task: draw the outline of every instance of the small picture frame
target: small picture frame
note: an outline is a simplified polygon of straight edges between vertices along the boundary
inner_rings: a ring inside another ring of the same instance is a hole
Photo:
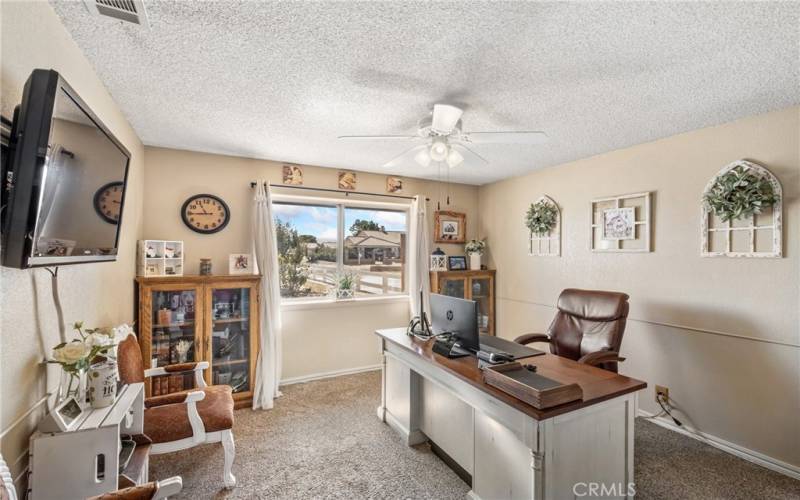
[[[283,178],[283,184],[290,185],[303,186],[303,171],[301,167],[297,165],[291,165],[287,164],[283,166],[282,170]]]
[[[465,243],[466,239],[466,214],[457,212],[443,211],[437,211],[435,214],[435,243]]]
[[[357,181],[357,177],[355,172],[339,172],[338,177],[338,188],[341,190],[345,190],[352,191],[356,190]]]
[[[229,254],[229,274],[234,275],[252,274],[252,269],[251,254]]]
[[[449,270],[453,271],[462,270],[467,270],[467,261],[465,256],[448,256],[448,266]]]
[[[387,176],[386,181],[386,191],[389,193],[401,193],[403,189],[403,180],[401,177],[391,176]]]
[[[635,209],[631,207],[624,208],[614,208],[603,210],[602,240],[631,240],[635,239]]]

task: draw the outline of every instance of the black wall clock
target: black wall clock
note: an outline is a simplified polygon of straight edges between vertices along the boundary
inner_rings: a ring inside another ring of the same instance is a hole
[[[93,205],[99,216],[105,221],[111,224],[118,224],[122,206],[123,188],[123,181],[115,181],[104,185],[97,190],[94,196]]]
[[[209,194],[198,194],[192,196],[185,201],[181,210],[181,214],[184,224],[194,231],[203,234],[212,234],[222,230],[228,223],[230,219],[230,211],[228,205],[219,197]]]

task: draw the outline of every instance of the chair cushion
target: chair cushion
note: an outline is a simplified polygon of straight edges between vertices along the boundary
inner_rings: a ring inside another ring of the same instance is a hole
[[[155,443],[165,443],[191,437],[193,433],[188,417],[188,405],[181,403],[177,403],[146,408],[144,414],[144,433]],[[206,394],[204,399],[196,403],[199,414],[207,433],[231,429],[234,421],[234,404],[231,387],[226,385],[217,385],[195,390],[201,390]],[[193,391],[189,390],[175,394],[183,394]]]

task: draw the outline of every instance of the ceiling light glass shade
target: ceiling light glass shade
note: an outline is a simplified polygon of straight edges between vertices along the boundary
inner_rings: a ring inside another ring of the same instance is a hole
[[[417,163],[423,167],[428,167],[431,162],[431,158],[427,149],[422,149],[416,154],[414,158]]]
[[[446,160],[449,167],[452,168],[457,166],[463,163],[464,159],[462,155],[456,150],[451,148],[447,156]]]
[[[449,150],[447,144],[443,141],[434,141],[430,148],[430,158],[434,161],[443,161],[447,158]]]

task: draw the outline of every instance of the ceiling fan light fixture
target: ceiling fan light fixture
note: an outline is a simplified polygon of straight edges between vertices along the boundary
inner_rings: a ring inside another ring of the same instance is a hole
[[[451,148],[447,156],[446,161],[449,167],[452,168],[456,167],[462,164],[465,158],[456,150]]]
[[[429,152],[430,158],[434,161],[438,162],[443,161],[447,158],[450,149],[444,141],[440,140],[435,140],[431,145]]]
[[[422,167],[428,167],[431,162],[431,157],[429,153],[427,148],[420,150],[414,157],[415,161]]]

